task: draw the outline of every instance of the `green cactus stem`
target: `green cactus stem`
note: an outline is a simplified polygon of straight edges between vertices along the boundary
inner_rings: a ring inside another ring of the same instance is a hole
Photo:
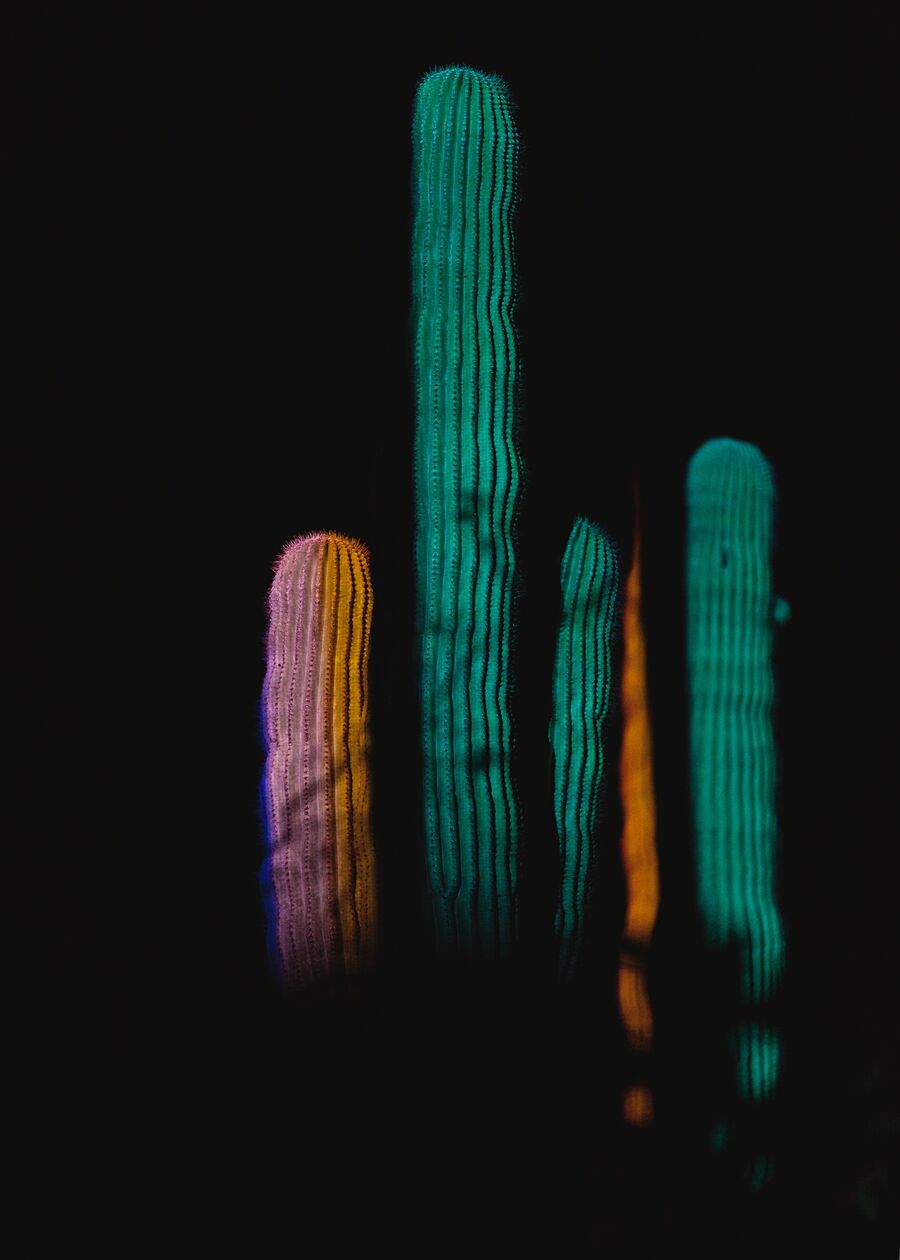
[[[619,592],[619,566],[615,546],[597,525],[579,517],[572,529],[562,562],[562,621],[559,629],[553,679],[553,699],[550,734],[553,763],[554,805],[561,869],[560,889],[555,921],[561,976],[570,976],[576,968],[585,933],[601,792],[607,759],[604,743],[604,723],[608,712],[612,683],[612,651]]]
[[[488,958],[508,956],[516,939],[519,809],[510,772],[513,603],[517,577],[515,539],[522,470],[516,439],[516,399],[520,365],[512,319],[516,289],[512,219],[515,204],[518,142],[509,92],[501,79],[462,66],[429,72],[418,86],[413,127],[413,223],[412,270],[416,411],[414,463],[416,515],[417,632],[421,686],[425,832],[430,893],[439,952],[455,957]]]
[[[775,893],[777,845],[776,792],[776,751],[773,721],[775,690],[772,657],[776,611],[771,568],[775,490],[770,465],[755,446],[729,439],[714,439],[702,446],[692,458],[687,475],[687,640],[694,845],[699,910],[708,944],[715,948],[735,947],[741,964],[741,1000],[751,1017],[733,1032],[740,1093],[750,1101],[760,1101],[774,1091],[779,1069],[779,1044],[776,1032],[752,1013],[775,996],[784,961],[784,933]]]

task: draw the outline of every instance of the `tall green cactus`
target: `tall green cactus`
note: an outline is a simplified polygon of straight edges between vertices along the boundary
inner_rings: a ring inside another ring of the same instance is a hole
[[[729,439],[707,441],[692,457],[687,476],[687,640],[693,816],[698,902],[708,944],[714,947],[736,946],[741,966],[741,999],[751,1010],[774,996],[783,965],[784,933],[775,895],[777,829],[775,804],[776,754],[772,717],[775,692],[772,659],[775,610],[771,569],[775,492],[770,466],[755,446]],[[778,1074],[779,1041],[772,1030],[751,1020],[733,1032],[740,1093],[757,1101],[772,1093]]]
[[[522,471],[516,440],[516,406],[519,364],[512,318],[516,289],[512,219],[516,197],[518,139],[508,90],[501,79],[462,66],[430,72],[418,86],[413,127],[413,227],[412,271],[416,404],[415,444],[417,621],[421,682],[425,828],[430,886],[438,948],[443,954],[481,958],[507,956],[515,940],[518,873],[518,807],[510,770],[510,704],[513,596],[516,579],[515,531]]]
[[[583,943],[594,856],[594,845],[601,788],[606,762],[603,725],[608,711],[612,680],[612,649],[619,591],[619,562],[612,542],[595,523],[579,517],[572,529],[562,562],[563,615],[558,637],[553,679],[553,700],[550,734],[554,771],[554,806],[561,865],[561,880],[555,923],[559,952],[559,973],[565,977],[574,972]]]

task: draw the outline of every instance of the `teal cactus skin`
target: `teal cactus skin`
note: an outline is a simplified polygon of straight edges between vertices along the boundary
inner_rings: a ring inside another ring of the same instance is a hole
[[[739,1090],[744,1098],[758,1102],[774,1093],[779,1071],[779,1040],[774,1030],[751,1014],[774,997],[784,965],[784,933],[775,893],[777,851],[776,786],[776,749],[772,718],[774,701],[773,631],[777,613],[772,584],[775,490],[770,466],[760,451],[750,444],[722,438],[709,441],[692,456],[687,476],[687,549],[686,564],[687,642],[693,818],[698,904],[707,942],[713,948],[736,946],[741,966],[741,999],[751,1017],[733,1031],[733,1047],[737,1060]]]
[[[554,664],[550,740],[553,762],[554,806],[560,859],[561,881],[555,921],[561,977],[570,977],[575,971],[583,943],[593,867],[600,795],[607,760],[604,745],[604,725],[609,709],[613,673],[612,654],[618,615],[620,581],[618,555],[610,539],[597,525],[580,517],[571,530],[561,568],[562,616]]]
[[[430,891],[439,953],[452,957],[495,958],[510,955],[517,935],[519,809],[510,770],[513,609],[517,578],[515,541],[522,469],[515,430],[519,364],[513,321],[516,285],[512,219],[517,197],[518,140],[509,93],[502,79],[460,66],[429,72],[418,86],[413,123],[413,199],[412,289],[416,407],[415,447],[417,626],[421,686],[425,832]]]

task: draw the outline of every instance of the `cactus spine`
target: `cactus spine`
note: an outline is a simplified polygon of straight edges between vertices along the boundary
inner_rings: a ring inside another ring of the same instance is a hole
[[[741,998],[750,1010],[773,997],[783,967],[784,935],[775,895],[777,828],[775,806],[776,754],[772,718],[774,687],[772,654],[775,613],[771,569],[775,492],[770,466],[757,447],[728,439],[708,441],[692,458],[687,475],[687,645],[694,838],[699,908],[708,943],[717,948],[736,944],[741,965]],[[778,1040],[772,1030],[753,1019],[734,1031],[739,1087],[744,1097],[759,1101],[773,1092],[778,1072]]]
[[[356,973],[372,963],[376,944],[376,898],[370,799],[368,653],[373,599],[367,550],[359,543],[336,534],[316,533],[293,540],[278,559],[268,601],[267,665],[263,691],[263,717],[267,754],[263,781],[268,855],[264,869],[272,960],[284,987],[293,990],[332,975]]]
[[[562,615],[554,666],[550,739],[553,761],[554,805],[561,869],[560,890],[555,922],[561,976],[569,976],[576,967],[584,938],[601,788],[605,768],[604,721],[608,712],[612,678],[611,652],[619,585],[618,561],[615,549],[600,527],[581,517],[572,528],[562,563]]]
[[[508,90],[502,80],[461,66],[428,73],[418,88],[413,125],[413,220],[412,273],[416,403],[415,445],[417,624],[421,681],[425,832],[430,890],[439,952],[467,958],[508,955],[516,936],[518,809],[510,772],[510,707],[513,593],[516,578],[515,527],[520,495],[521,465],[516,443],[515,402],[520,368],[512,319],[516,282],[512,221],[516,192],[518,142]]]

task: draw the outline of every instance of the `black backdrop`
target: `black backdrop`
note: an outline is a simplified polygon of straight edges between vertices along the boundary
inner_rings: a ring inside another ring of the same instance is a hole
[[[62,929],[61,948],[38,929],[24,1007],[46,1055],[77,1063],[114,1094],[125,1132],[142,1152],[158,1151],[154,1212],[195,1198],[196,1164],[214,1173],[203,1228],[228,1227],[241,1203],[257,1220],[295,1219],[299,1246],[312,1227],[354,1230],[429,1255],[437,1238],[482,1228],[503,1254],[545,1235],[559,1255],[582,1254],[590,1239],[623,1256],[744,1223],[771,1240],[784,1221],[847,1240],[847,1256],[888,1219],[896,1156],[890,947],[892,904],[887,691],[892,647],[893,403],[890,356],[896,276],[888,87],[897,65],[889,22],[674,17],[521,20],[456,10],[443,20],[414,9],[366,15],[68,19],[13,43],[26,226],[36,385],[55,385],[60,411],[37,416],[32,485],[60,561],[36,601],[70,749],[59,779],[72,824],[41,890],[44,910]],[[546,854],[543,748],[560,554],[574,513],[589,513],[629,544],[631,480],[638,471],[645,514],[647,612],[664,898],[654,958],[659,1126],[643,1143],[620,1131],[613,950],[622,912],[613,800],[608,805],[600,923],[586,980],[561,999],[532,971],[514,978],[439,976],[430,968],[418,829],[416,692],[412,661],[412,407],[408,340],[411,103],[421,73],[453,62],[502,73],[516,101],[523,148],[517,233],[525,381],[522,442],[528,469],[518,704],[530,722],[521,753],[530,829],[529,964],[540,956],[538,873]],[[703,1155],[718,997],[698,946],[690,901],[682,621],[683,481],[687,458],[704,438],[725,434],[756,442],[773,463],[779,491],[777,586],[794,611],[779,640],[784,903],[789,935],[785,1098],[773,1129],[779,1172],[774,1191],[737,1206]],[[265,595],[274,558],[287,539],[314,528],[336,528],[370,543],[375,587],[374,723],[384,965],[375,983],[350,999],[282,1003],[268,978],[257,876],[262,856],[257,800]]]

